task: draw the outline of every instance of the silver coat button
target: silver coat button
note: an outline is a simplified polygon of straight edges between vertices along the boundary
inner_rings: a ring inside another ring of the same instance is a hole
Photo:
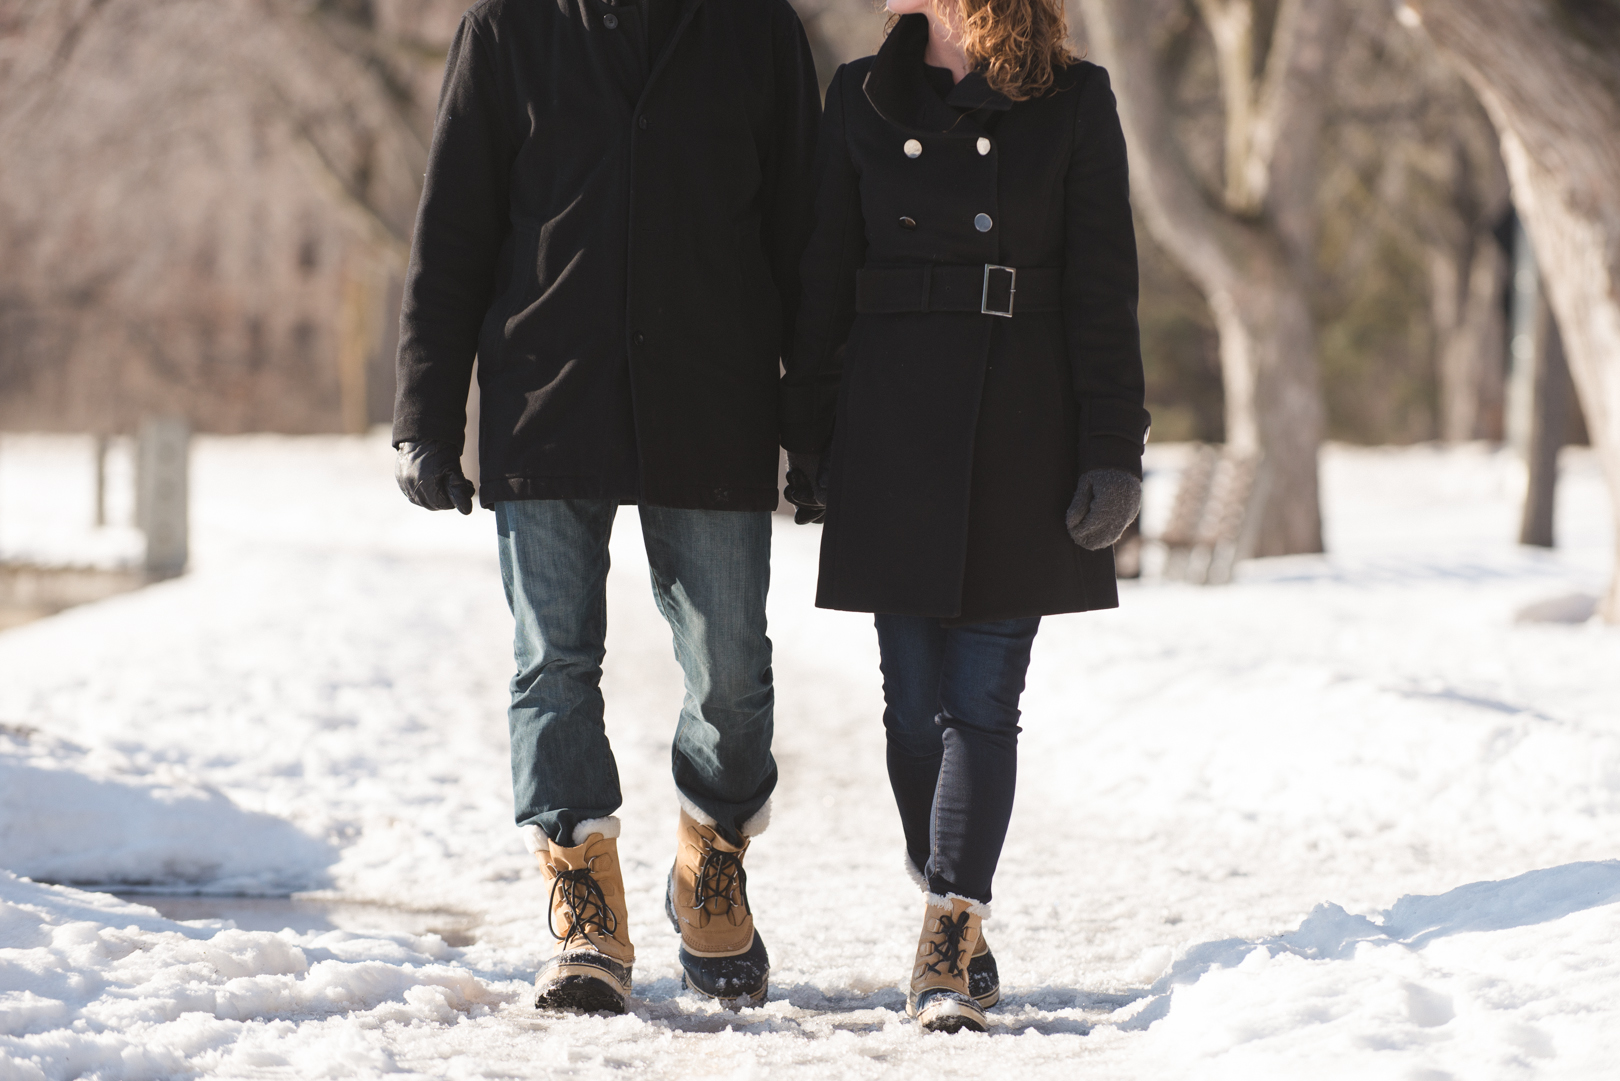
[[[993,222],[990,216],[981,212],[974,219],[974,225],[978,232],[987,232],[993,227]]]
[[[907,157],[913,159],[920,157],[923,148],[919,140],[913,139],[908,139],[903,145],[904,152]]]
[[[978,153],[982,156],[988,155],[992,145],[990,140],[985,137],[980,137],[977,141],[976,145]]]
[[[603,24],[607,29],[611,30],[616,28],[618,24],[618,19],[616,15],[610,13],[603,16]]]

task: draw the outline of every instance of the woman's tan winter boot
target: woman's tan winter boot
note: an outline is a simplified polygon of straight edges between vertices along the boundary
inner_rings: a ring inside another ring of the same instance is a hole
[[[968,967],[969,992],[983,1009],[988,1010],[997,1005],[1001,996],[998,965],[981,927],[981,933]],[[925,875],[908,853],[904,858],[903,865],[907,874],[925,896],[931,893]]]
[[[756,932],[746,893],[746,875],[741,862],[751,840],[746,835],[740,846],[731,844],[711,825],[700,823],[683,808],[680,815],[677,852],[666,895],[666,913],[681,938],[679,955],[683,973],[683,985],[737,1008],[761,1004],[767,993],[769,961],[763,941]]]
[[[554,955],[542,966],[536,980],[536,1007],[622,1013],[632,988],[634,948],[629,936],[624,886],[617,852],[618,819],[612,817],[587,821],[574,828],[575,839],[584,836],[584,842],[568,848],[547,839],[545,849],[535,854],[549,890],[549,928],[557,941]]]
[[[926,913],[908,993],[908,1012],[928,1031],[954,1032],[964,1028],[983,1032],[986,1025],[984,1010],[969,991],[969,963],[979,944],[982,918],[988,914],[984,905],[954,895],[948,898],[929,893]]]

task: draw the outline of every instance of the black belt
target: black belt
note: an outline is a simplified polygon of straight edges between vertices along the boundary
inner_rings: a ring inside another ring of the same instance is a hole
[[[858,313],[885,314],[920,312],[971,312],[1008,317],[1018,313],[1061,311],[1062,267],[1013,268],[995,265],[951,265],[941,264],[916,267],[882,267],[858,270],[856,308]]]

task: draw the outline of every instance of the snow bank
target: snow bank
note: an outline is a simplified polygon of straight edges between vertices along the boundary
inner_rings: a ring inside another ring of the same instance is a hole
[[[1337,905],[1322,904],[1293,932],[1257,943],[1215,941],[1187,951],[1124,1021],[1123,1028],[1150,1028],[1155,1046],[1206,1077],[1248,1077],[1281,1070],[1314,1077],[1422,1076],[1532,1077],[1543,1069],[1559,1077],[1610,1077],[1620,1057],[1620,1005],[1614,994],[1620,975],[1620,958],[1613,947],[1620,925],[1620,861],[1572,864],[1528,873],[1507,881],[1470,884],[1439,896],[1403,898],[1376,919],[1348,914]]]
[[[0,957],[0,1064],[7,1078],[162,1078],[292,1064],[287,1054],[269,1050],[300,1024],[336,1016],[361,1029],[426,1022],[440,1026],[487,1014],[502,998],[464,968],[444,963],[455,955],[437,936],[364,938],[340,931],[304,936],[240,931],[219,924],[171,923],[149,909],[100,895],[40,885],[0,872],[0,934],[6,947]],[[307,1076],[350,1076],[356,1063],[339,1058]]]
[[[324,884],[324,868],[336,859],[336,847],[311,837],[278,816],[244,811],[218,790],[186,778],[181,770],[143,771],[111,748],[94,755],[82,748],[17,727],[0,731],[0,851],[12,872],[48,882],[203,889],[215,893],[272,894]]]

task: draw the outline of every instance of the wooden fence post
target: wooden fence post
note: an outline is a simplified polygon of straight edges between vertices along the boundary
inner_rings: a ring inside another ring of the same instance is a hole
[[[94,447],[95,465],[95,491],[94,524],[98,529],[107,525],[107,463],[110,447],[110,437],[104,433],[98,433],[95,437]]]

